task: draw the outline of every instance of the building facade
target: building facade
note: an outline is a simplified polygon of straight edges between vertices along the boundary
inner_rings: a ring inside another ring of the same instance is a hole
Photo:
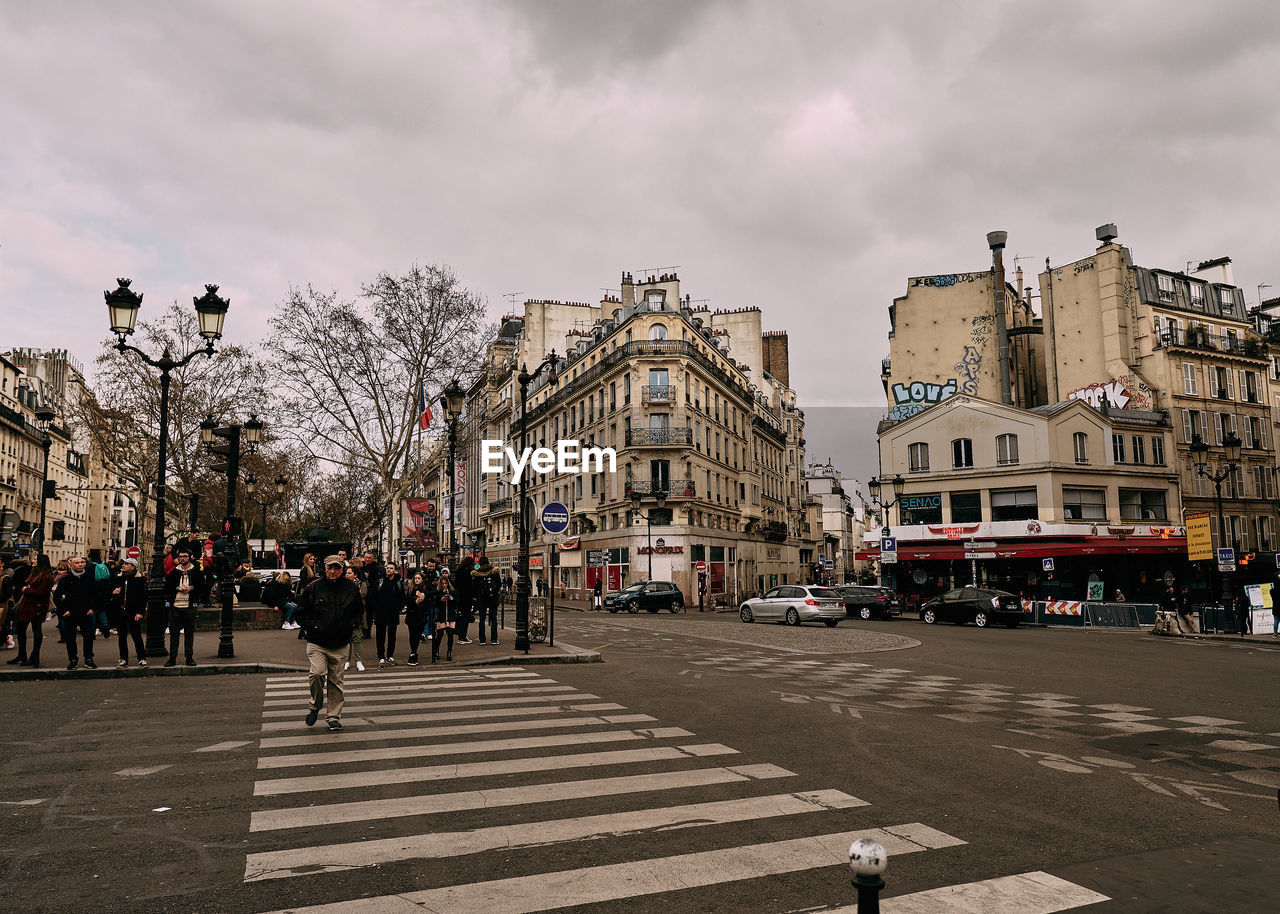
[[[487,351],[483,375],[469,391],[457,445],[468,496],[460,515],[468,545],[483,547],[503,570],[513,569],[519,545],[519,499],[510,472],[483,473],[480,442],[489,439],[519,452],[522,403],[517,376],[521,366],[536,367],[554,350],[557,373],[541,372],[527,390],[527,443],[530,448],[577,440],[583,447],[612,448],[618,458],[613,472],[531,475],[531,573],[570,595],[584,595],[601,579],[610,591],[647,578],[676,581],[691,602],[697,595],[696,564],[706,562],[710,595],[727,601],[783,581],[807,580],[823,537],[815,525],[804,473],[804,418],[785,376],[789,374],[786,334],[764,332],[759,308],[716,311],[694,308],[673,272],[639,280],[623,273],[620,294],[607,296],[598,304],[527,300],[521,313],[507,316]],[[551,501],[569,507],[573,540],[556,548],[541,538],[535,512]]]
[[[863,521],[846,487],[846,480],[839,470],[829,460],[827,464],[811,464],[805,473],[810,495],[819,504],[823,542],[820,548],[824,582],[834,584],[858,581],[858,570],[856,556],[862,547],[864,528]]]

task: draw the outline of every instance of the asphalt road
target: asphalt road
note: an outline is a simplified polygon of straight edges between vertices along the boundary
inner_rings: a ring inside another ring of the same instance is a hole
[[[1278,911],[1280,704],[1274,697],[1280,646],[1190,642],[1119,632],[934,626],[901,620],[798,628],[739,623],[733,615],[619,616],[567,612],[557,619],[557,639],[603,651],[605,664],[477,670],[420,667],[352,677],[342,735],[305,728],[302,678],[251,676],[12,683],[0,691],[0,734],[7,763],[0,911],[278,911],[371,897],[342,911],[515,910],[782,912],[831,909],[854,902],[840,836],[872,830],[890,846],[885,911]]]

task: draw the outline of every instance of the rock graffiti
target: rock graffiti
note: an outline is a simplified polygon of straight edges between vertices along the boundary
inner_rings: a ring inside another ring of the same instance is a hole
[[[955,364],[954,368],[963,378],[959,386],[959,392],[966,394],[973,395],[978,393],[978,384],[977,375],[982,362],[982,356],[975,346],[965,346],[961,361]]]
[[[893,384],[892,391],[895,405],[890,409],[889,419],[895,421],[908,418],[930,406],[949,398],[957,393],[957,383],[954,378],[943,383],[920,382],[899,383]]]

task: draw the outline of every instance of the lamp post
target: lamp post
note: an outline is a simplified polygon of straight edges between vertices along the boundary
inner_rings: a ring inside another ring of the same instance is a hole
[[[1215,473],[1208,472],[1206,469],[1209,446],[1199,435],[1194,435],[1190,449],[1197,474],[1210,480],[1214,484],[1219,524],[1219,547],[1227,541],[1222,495],[1222,482],[1229,478],[1240,466],[1241,449],[1242,441],[1233,433],[1229,433],[1222,442],[1226,464]],[[1228,598],[1230,577],[1218,570],[1216,554],[1211,568],[1218,579],[1219,585],[1217,589],[1222,598]]]
[[[872,476],[867,483],[867,489],[872,501],[883,510],[883,525],[881,529],[881,537],[891,536],[890,509],[900,502],[905,484],[905,480],[899,473],[890,479]],[[881,501],[882,489],[886,483],[891,486],[894,496],[893,500]],[[880,585],[884,586],[884,566],[883,561],[880,565]],[[901,523],[901,511],[899,511],[899,520]],[[974,573],[976,584],[976,567]]]
[[[31,538],[34,551],[38,554],[43,554],[44,549],[47,501],[49,492],[48,480],[49,458],[52,440],[49,430],[56,416],[55,410],[46,405],[42,405],[34,410],[36,428],[41,432],[41,440],[43,452],[43,474],[41,490],[41,505],[38,535]]]
[[[648,580],[653,581],[653,571],[652,520],[652,509],[644,514],[646,523],[647,533],[648,567]],[[665,505],[665,501],[668,493],[664,490],[658,490],[654,492],[656,499],[656,507],[661,510]],[[633,490],[632,495],[633,510],[639,511],[640,493]]]
[[[221,612],[218,658],[234,658],[233,631],[235,590],[231,564],[225,559],[228,551],[239,561],[239,541],[242,528],[241,519],[236,516],[236,497],[242,439],[248,447],[248,453],[254,453],[262,438],[264,425],[254,414],[249,421],[219,427],[210,415],[200,426],[202,441],[209,452],[224,456],[227,460],[212,465],[210,469],[227,475],[227,497],[223,531],[227,543],[223,555],[223,566],[220,577]],[[227,441],[225,445],[214,444],[215,437]]]
[[[465,400],[465,394],[455,378],[442,393],[440,400],[448,426],[449,462],[449,502],[450,506],[449,537],[449,553],[456,569],[457,565],[455,523],[457,505],[455,496],[456,474],[456,428]]]
[[[204,348],[195,349],[175,361],[167,346],[159,359],[150,357],[140,349],[125,342],[133,332],[143,296],[129,289],[131,279],[120,278],[116,290],[104,293],[109,315],[111,330],[118,336],[115,348],[121,352],[132,351],[147,365],[159,369],[161,382],[157,477],[155,500],[156,512],[151,571],[148,586],[148,604],[146,650],[149,656],[168,655],[163,636],[169,620],[165,602],[164,525],[166,494],[168,415],[168,398],[171,371],[187,364],[198,354],[213,357],[215,340],[220,339],[229,302],[216,295],[218,285],[205,284],[205,295],[193,300],[199,324],[199,333],[206,341]]]
[[[531,585],[528,569],[529,563],[529,513],[527,507],[527,473],[522,473],[518,487],[519,509],[517,514],[519,525],[519,548],[517,560],[516,603],[516,635],[515,650],[527,653],[530,646],[528,628]],[[527,392],[529,384],[549,367],[549,383],[555,385],[557,381],[557,369],[558,357],[553,349],[530,374],[527,365],[522,365],[517,377],[520,390],[521,417],[520,424],[521,458],[527,454]]]
[[[263,545],[263,550],[265,554],[265,543],[267,527],[267,509],[279,503],[283,498],[288,482],[283,475],[277,477],[274,483],[276,498],[269,500],[260,500],[253,497],[257,488],[257,481],[255,476],[251,474],[245,478],[245,490],[252,500],[262,508],[261,538]]]

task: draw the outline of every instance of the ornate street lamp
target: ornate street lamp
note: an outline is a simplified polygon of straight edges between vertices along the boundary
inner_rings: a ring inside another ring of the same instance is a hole
[[[530,520],[526,494],[528,473],[522,473],[519,485],[519,549],[517,561],[516,604],[516,651],[528,652],[530,645],[528,630],[531,584],[528,571],[529,553]],[[557,382],[557,371],[558,357],[553,349],[530,374],[527,365],[522,365],[516,379],[520,388],[520,455],[524,455],[527,450],[527,390],[529,385],[545,369],[550,369],[548,379],[553,387]]]
[[[214,344],[222,335],[223,322],[230,302],[217,296],[218,285],[205,284],[205,296],[193,299],[201,335],[205,340],[205,347],[193,350],[175,361],[167,347],[159,358],[153,358],[126,341],[134,333],[137,315],[144,297],[130,288],[131,279],[119,278],[117,289],[104,293],[111,331],[117,335],[116,349],[122,353],[133,352],[147,365],[160,371],[161,386],[157,478],[155,493],[156,520],[153,541],[152,564],[149,578],[146,651],[149,656],[165,655],[164,631],[168,623],[168,613],[164,597],[165,574],[164,563],[168,417],[168,399],[171,371],[186,365],[199,353],[211,357],[215,351]]]
[[[200,425],[202,442],[211,454],[223,456],[225,460],[212,464],[210,469],[227,475],[227,496],[223,532],[227,540],[224,558],[229,551],[239,561],[239,544],[243,526],[236,512],[238,476],[243,442],[245,453],[255,453],[262,439],[264,424],[253,414],[245,423],[233,423],[220,428],[210,415]],[[234,658],[233,631],[235,593],[232,567],[225,565],[220,580],[221,613],[218,658]],[[246,481],[246,489],[251,483],[256,489],[256,479],[251,476]],[[225,444],[214,443],[215,438],[224,439]]]
[[[37,554],[43,554],[44,549],[47,503],[49,492],[48,479],[49,457],[52,440],[49,430],[56,417],[55,411],[47,405],[41,405],[34,410],[35,426],[41,434],[41,441],[43,452],[43,474],[41,492],[41,506],[38,536],[32,536],[33,547]]]
[[[450,526],[449,531],[449,553],[456,569],[457,566],[455,524],[457,509],[455,491],[457,469],[456,464],[456,426],[465,402],[465,393],[455,378],[441,394],[440,402],[448,425],[449,461],[448,477],[449,483]]]
[[[1197,474],[1211,481],[1215,487],[1215,494],[1219,524],[1219,548],[1227,543],[1227,532],[1225,524],[1222,495],[1222,482],[1231,477],[1240,467],[1242,441],[1233,433],[1229,433],[1222,441],[1225,460],[1217,472],[1210,472],[1206,469],[1210,447],[1199,435],[1194,435],[1190,449]],[[1229,599],[1230,587],[1230,576],[1218,570],[1217,556],[1215,556],[1210,569],[1219,579],[1218,591],[1223,599]]]

